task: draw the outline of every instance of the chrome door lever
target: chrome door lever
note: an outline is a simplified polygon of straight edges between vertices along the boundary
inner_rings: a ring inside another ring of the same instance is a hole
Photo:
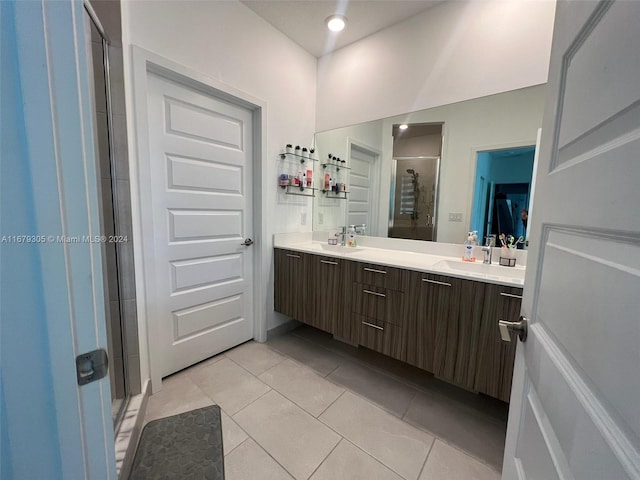
[[[249,246],[253,245],[254,241],[250,238],[248,238],[244,240],[244,242],[240,245],[243,246]]]
[[[498,320],[499,327],[502,340],[506,342],[510,342],[511,340],[510,332],[516,333],[521,342],[525,342],[527,338],[528,328],[528,321],[525,316],[520,316],[519,321],[517,322],[511,322],[503,320]]]

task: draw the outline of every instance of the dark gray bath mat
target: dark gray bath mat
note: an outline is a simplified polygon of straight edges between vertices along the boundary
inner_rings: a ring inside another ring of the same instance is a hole
[[[224,480],[224,463],[220,408],[215,405],[149,422],[143,430],[130,475],[130,480]]]

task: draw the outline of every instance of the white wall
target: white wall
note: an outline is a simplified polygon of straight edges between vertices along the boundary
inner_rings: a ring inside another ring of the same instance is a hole
[[[263,263],[264,278],[259,281],[268,286],[259,304],[267,313],[268,328],[272,328],[287,319],[273,312],[272,234],[276,232],[311,231],[311,200],[282,195],[277,185],[278,155],[286,143],[311,145],[315,129],[316,59],[238,1],[211,2],[195,1],[125,1],[122,6],[123,24],[123,44],[125,55],[125,75],[130,143],[129,152],[132,178],[136,180],[137,162],[134,126],[135,122],[132,94],[131,45],[136,45],[266,102],[266,123],[263,127],[267,147],[261,160],[268,166],[268,176],[273,179],[262,198],[268,205],[267,230],[261,250],[268,253]],[[144,304],[139,306],[140,345],[142,380],[149,377]],[[134,228],[140,225],[137,197],[136,182],[132,181],[133,212]],[[136,258],[137,282],[143,282],[141,259],[139,254]],[[301,225],[301,213],[306,213],[308,217],[306,225]],[[144,293],[144,285],[138,284],[137,292]]]
[[[516,89],[546,83],[547,79],[555,8],[554,0],[473,0],[445,2],[423,13],[321,58],[318,64],[317,113],[317,130],[321,131]]]
[[[321,160],[326,159],[329,153],[342,159],[349,160],[349,139],[378,151],[382,151],[382,132],[383,123],[381,120],[319,133],[315,137],[315,143]],[[337,226],[345,226],[347,201],[318,196],[315,201],[314,210],[314,230],[337,230]],[[322,168],[318,168],[318,173],[322,172]],[[322,223],[318,216],[322,214]]]

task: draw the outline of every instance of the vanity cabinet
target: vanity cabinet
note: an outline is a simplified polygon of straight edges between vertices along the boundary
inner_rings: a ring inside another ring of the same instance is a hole
[[[351,287],[347,301],[343,323],[349,325],[345,329],[350,334],[346,339],[354,343],[403,361],[406,359],[406,313],[403,289],[405,285],[408,272],[400,269],[372,264],[365,264],[357,262],[349,262],[349,273],[348,277]]]
[[[312,315],[308,316],[306,323],[329,333],[336,334],[336,326],[342,322],[345,295],[344,260],[330,257],[313,256],[310,263],[311,268],[309,281],[310,289],[307,295],[311,303]]]
[[[418,367],[452,383],[509,402],[517,338],[513,334],[511,343],[501,341],[498,323],[500,319],[512,321],[519,317],[522,288],[504,286],[446,276],[281,249],[275,249],[275,310],[333,335],[349,343],[362,346]]]
[[[517,341],[517,336],[511,333],[511,342],[505,342],[501,340],[498,324],[498,320],[516,321],[520,314],[522,294],[523,289],[490,284],[486,284],[481,325],[478,342],[477,365],[477,371],[475,377],[474,390],[507,402],[509,401]]]
[[[408,327],[407,362],[420,368],[434,373],[438,377],[469,389],[474,389],[475,379],[477,346],[483,310],[484,283],[469,281],[451,277],[417,272],[411,272],[407,296],[417,299],[408,306],[409,329]]]
[[[307,323],[312,314],[307,297],[310,285],[309,280],[311,255],[300,252],[280,249],[274,249],[274,307],[276,311],[300,321]]]

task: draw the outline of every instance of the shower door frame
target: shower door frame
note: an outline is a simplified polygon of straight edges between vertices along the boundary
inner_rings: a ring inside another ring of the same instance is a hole
[[[116,164],[115,153],[116,149],[114,135],[114,118],[112,100],[112,90],[109,55],[110,38],[90,2],[87,0],[83,1],[84,10],[102,38],[102,48],[105,90],[109,159],[111,198],[111,207],[113,219],[115,237],[121,237],[118,203],[118,195],[116,187]],[[115,431],[117,431],[126,411],[131,394],[131,387],[128,375],[129,371],[128,358],[128,347],[124,333],[124,323],[125,315],[121,289],[122,281],[122,272],[120,243],[115,243],[116,274],[117,278],[119,321],[120,325],[120,347],[122,351],[122,371],[118,373],[122,375],[124,395],[116,415],[112,416]],[[105,268],[104,272],[106,283],[108,284],[107,270]],[[105,305],[105,314],[111,310]],[[113,361],[111,365],[109,370],[113,372]],[[99,151],[96,160],[100,162]],[[102,198],[100,198],[101,207],[104,208],[102,204]],[[108,351],[111,358],[113,352]],[[105,323],[110,321],[105,317]],[[94,110],[94,116],[98,111]],[[94,71],[89,73],[93,75]]]

